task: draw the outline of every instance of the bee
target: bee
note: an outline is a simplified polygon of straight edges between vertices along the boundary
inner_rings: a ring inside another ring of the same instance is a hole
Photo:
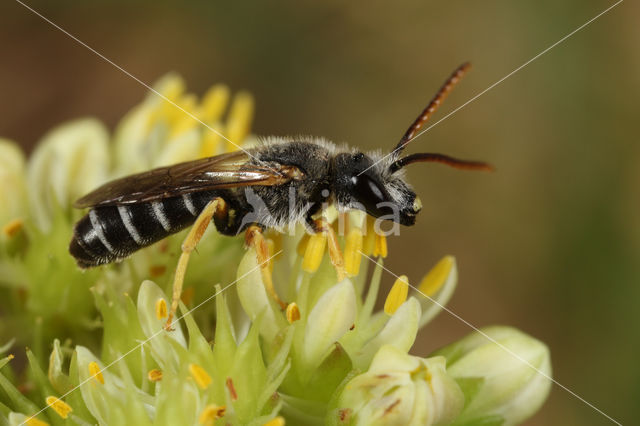
[[[412,187],[407,183],[403,171],[405,166],[418,162],[439,162],[456,168],[486,170],[491,168],[487,163],[461,160],[440,154],[422,153],[400,157],[404,149],[470,67],[466,62],[455,70],[389,154],[366,153],[317,138],[270,138],[253,148],[178,164],[128,176],[106,183],[78,200],[74,207],[90,209],[75,226],[69,250],[80,268],[88,268],[121,260],[139,250],[188,227],[193,226],[184,242],[174,281],[174,297],[169,323],[175,311],[189,254],[195,247],[208,223],[213,221],[218,232],[224,235],[236,235],[246,230],[247,244],[255,247],[268,291],[282,305],[264,268],[268,254],[262,233],[265,228],[280,228],[288,224],[302,222],[313,232],[328,232],[331,257],[340,277],[342,265],[341,254],[331,227],[318,218],[324,206],[333,203],[339,210],[358,209],[375,218],[384,218],[408,226],[413,225],[422,206]]]

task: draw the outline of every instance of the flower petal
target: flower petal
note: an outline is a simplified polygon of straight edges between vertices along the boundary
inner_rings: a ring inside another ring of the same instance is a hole
[[[420,304],[415,297],[412,297],[400,306],[381,331],[362,347],[354,357],[354,364],[361,369],[366,369],[374,356],[382,346],[389,345],[406,352],[410,349],[414,342],[418,331],[418,324],[421,314],[421,309]]]
[[[356,298],[353,285],[349,279],[345,279],[328,290],[321,296],[309,314],[306,327],[303,346],[303,356],[307,364],[312,368],[317,366],[328,352],[329,348],[345,334],[353,326],[356,316]]]
[[[263,315],[260,324],[260,333],[269,341],[273,341],[279,330],[287,325],[282,315],[276,315],[272,300],[267,293],[264,285],[262,279],[261,271],[257,261],[256,253],[254,249],[248,249],[238,267],[238,281],[236,286],[241,305],[251,320],[255,320],[259,315]]]
[[[165,303],[169,304],[163,292],[156,284],[146,279],[141,285],[139,290],[137,304],[138,318],[144,334],[148,340],[147,344],[151,347],[154,358],[160,365],[163,370],[167,370],[169,368],[178,369],[180,364],[179,358],[174,346],[169,341],[170,338],[181,346],[186,347],[186,341],[181,328],[177,323],[174,330],[169,332],[164,329],[166,319],[157,317],[156,307],[160,299],[164,299]]]

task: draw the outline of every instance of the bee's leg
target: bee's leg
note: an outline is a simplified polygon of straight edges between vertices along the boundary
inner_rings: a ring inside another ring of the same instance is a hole
[[[257,256],[257,261],[260,266],[262,278],[266,291],[283,310],[287,308],[287,304],[280,299],[274,287],[269,266],[269,252],[267,243],[264,237],[262,228],[256,225],[252,225],[247,228],[245,235],[245,241],[247,246],[255,249]]]
[[[171,325],[177,310],[182,291],[183,284],[187,266],[191,252],[195,249],[212,219],[212,218],[217,211],[225,211],[228,207],[222,198],[218,197],[208,203],[199,215],[182,244],[181,248],[182,252],[177,265],[173,283],[172,299],[171,308],[165,326],[165,330],[172,330]]]
[[[323,232],[327,234],[328,250],[331,261],[337,273],[338,281],[342,281],[346,276],[345,264],[343,255],[339,246],[337,236],[332,226],[323,218],[320,218],[315,220],[309,219],[308,223],[315,232]]]

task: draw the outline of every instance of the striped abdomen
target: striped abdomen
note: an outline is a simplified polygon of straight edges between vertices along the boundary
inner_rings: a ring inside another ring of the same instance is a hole
[[[209,192],[201,192],[150,202],[115,206],[104,206],[92,208],[76,225],[69,249],[80,267],[87,268],[108,263],[127,257],[139,249],[150,245],[191,225],[214,195]]]

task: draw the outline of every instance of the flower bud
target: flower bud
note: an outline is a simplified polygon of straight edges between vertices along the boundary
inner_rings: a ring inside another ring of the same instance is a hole
[[[374,358],[368,371],[355,377],[348,382],[339,398],[337,407],[329,415],[339,417],[339,423],[375,425],[400,424],[440,425],[449,424],[461,412],[464,402],[464,396],[458,385],[447,373],[445,358],[437,357],[425,359],[409,355],[403,351],[388,345],[380,348]]]
[[[460,340],[437,351],[434,355],[442,355],[448,359],[448,373],[457,380],[467,399],[464,411],[457,420],[462,423],[479,423],[490,418],[502,418],[504,425],[516,424],[522,422],[538,410],[548,395],[551,384],[551,366],[548,348],[541,342],[513,328],[502,326],[492,326],[472,333]]]

